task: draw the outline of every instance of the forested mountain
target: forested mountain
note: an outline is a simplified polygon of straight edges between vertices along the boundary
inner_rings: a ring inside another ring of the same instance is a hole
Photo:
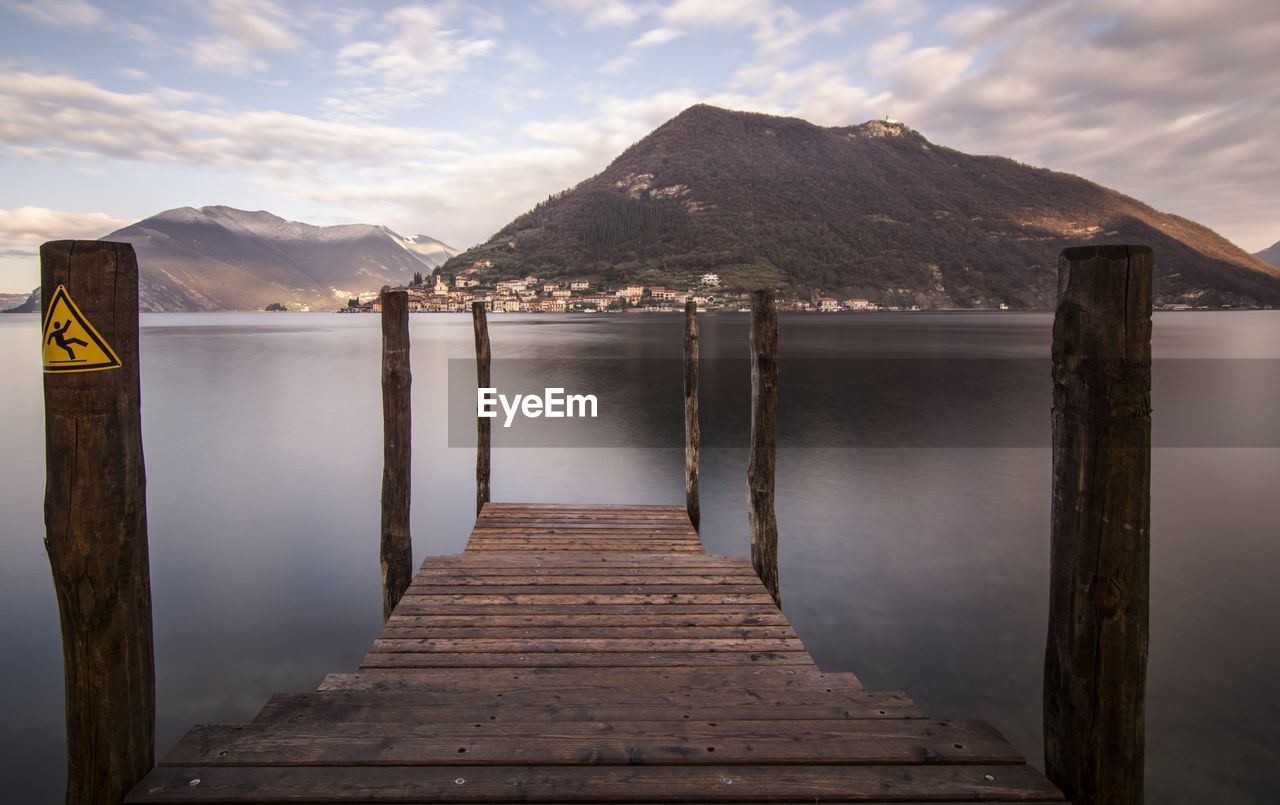
[[[500,230],[492,239],[451,259],[441,271],[451,274],[480,263],[491,276],[590,277],[606,283],[645,281],[681,286],[704,272],[718,272],[729,286],[790,288],[800,294],[858,295],[884,303],[944,307],[1049,308],[1054,295],[1057,254],[1066,246],[1090,243],[1141,243],[1156,249],[1159,301],[1241,305],[1280,305],[1280,273],[1206,228],[1075,176],[1029,166],[1006,158],[970,155],[932,143],[901,122],[881,121],[827,129],[804,121],[697,105],[685,111],[625,151],[601,173],[547,199]]]

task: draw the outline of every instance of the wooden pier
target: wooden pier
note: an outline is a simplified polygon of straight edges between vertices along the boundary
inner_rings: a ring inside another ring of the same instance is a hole
[[[404,290],[383,292],[384,472],[381,539],[384,627],[356,674],[329,675],[314,693],[275,695],[248,726],[196,726],[154,767],[154,670],[138,363],[137,262],[129,245],[61,240],[41,249],[46,443],[46,539],[64,641],[69,804],[299,802],[1062,802],[1064,791],[1079,805],[1140,805],[1144,801],[1145,695],[1149,611],[1152,251],[1143,246],[1091,245],[1062,252],[1053,337],[1053,470],[1050,580],[1043,705],[1046,779],[992,728],[982,722],[929,720],[902,693],[865,691],[853,674],[820,672],[780,610],[775,482],[779,369],[777,308],[769,290],[751,294],[751,430],[747,480],[751,559],[707,555],[700,542],[697,308],[685,307],[685,506],[490,503],[490,421],[477,415],[476,526],[463,554],[431,558],[412,574],[408,308]],[[473,305],[478,389],[490,384],[490,348],[483,301]]]
[[[903,693],[866,691],[852,674],[820,672],[747,558],[706,554],[683,506],[609,506],[485,503],[464,554],[427,558],[356,673],[330,675],[312,693],[275,695],[248,726],[195,726],[132,791],[128,803],[571,802],[961,802],[1061,801],[1063,796],[992,727],[982,722],[929,720]]]

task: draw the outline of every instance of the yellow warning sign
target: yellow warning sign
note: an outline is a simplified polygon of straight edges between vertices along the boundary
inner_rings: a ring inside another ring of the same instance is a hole
[[[96,330],[71,299],[64,286],[58,285],[49,302],[42,329],[44,372],[84,372],[120,368],[123,364],[107,342]]]

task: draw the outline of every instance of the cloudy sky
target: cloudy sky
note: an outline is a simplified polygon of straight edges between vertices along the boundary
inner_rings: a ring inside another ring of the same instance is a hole
[[[1251,252],[1280,240],[1280,17],[1275,0],[1035,0],[1002,3],[893,0],[810,2],[771,0],[576,0],[340,3],[303,0],[0,0],[0,291],[27,291],[39,281],[33,250],[48,238],[101,236],[113,228],[171,207],[226,204],[320,224],[360,221],[433,236],[461,248],[482,240],[533,203],[600,170],[626,146],[694,102],[796,116],[824,125],[844,125],[891,114],[938,143],[1074,172],[1210,226]]]

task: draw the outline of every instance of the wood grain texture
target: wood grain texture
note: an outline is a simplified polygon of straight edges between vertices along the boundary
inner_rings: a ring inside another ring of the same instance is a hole
[[[699,367],[700,355],[696,303],[690,299],[685,306],[683,367],[684,371],[685,475],[686,511],[695,532],[700,528],[700,501],[699,484],[700,454],[699,383]]]
[[[382,487],[380,555],[382,572],[383,618],[387,619],[412,580],[413,569],[410,527],[411,479],[411,385],[408,295],[406,291],[387,291],[382,294],[381,307],[382,343],[382,386],[384,445],[384,461]]]
[[[923,718],[925,714],[904,693],[856,690],[738,690],[722,682],[716,687],[699,690],[696,702],[685,691],[633,687],[623,693],[598,684],[551,690],[544,687],[504,690],[499,698],[490,690],[464,695],[452,690],[438,692],[420,687],[398,693],[364,689],[344,689],[301,694],[278,694],[272,697],[254,719],[255,723],[302,724],[385,722],[390,711],[402,723],[564,722],[573,721],[615,722],[704,720],[713,722],[745,720],[819,720]],[[667,727],[654,726],[655,734],[662,734]]]
[[[478,516],[490,499],[491,465],[491,431],[492,419],[477,416],[476,496],[476,511]],[[472,302],[472,312],[477,374],[477,388],[491,387],[491,353],[485,306],[484,302]]]
[[[643,719],[625,722],[564,721],[552,729],[526,722],[434,723],[372,722],[307,726],[264,723],[240,726],[203,725],[192,729],[160,763],[167,766],[333,766],[589,765],[614,766],[679,763],[687,765],[814,764],[876,765],[909,764],[926,757],[935,763],[999,765],[1024,763],[1024,757],[985,722],[935,721],[926,719],[764,720],[707,721],[699,719],[662,722]]]
[[[141,429],[138,318],[138,268],[132,245],[93,241],[55,241],[41,246],[41,291],[46,307],[60,284],[121,360],[121,368],[83,373],[45,373],[44,378],[46,449],[45,541],[59,608],[63,649],[68,762],[67,803],[116,804],[151,767],[154,757],[155,685],[144,460]]]
[[[908,766],[633,766],[611,767],[578,766],[410,767],[160,767],[128,797],[127,803],[223,803],[248,801],[326,803],[503,803],[526,802],[559,803],[669,803],[755,802],[759,803],[948,802],[945,792],[955,792],[950,801],[979,802],[1061,802],[1063,796],[1036,771],[1025,766],[938,765]]]
[[[190,731],[131,795],[131,802],[549,802],[1054,801],[1061,797],[993,727],[981,722],[933,721],[903,693],[866,691],[854,675],[819,671],[747,559],[703,553],[684,507],[485,504],[463,554],[427,558],[356,673],[329,675],[313,693],[275,695],[247,726],[199,726]],[[497,546],[495,533],[519,534]]]
[[[776,431],[779,374],[778,363],[778,323],[776,305],[772,291],[759,290],[751,293],[752,314],[750,337],[751,375],[751,421],[747,503],[753,565],[775,602],[781,607],[778,555],[778,535],[775,509]]]
[[[1044,703],[1046,769],[1050,778],[1079,805],[1136,805],[1143,802],[1145,695],[1148,642],[1150,538],[1151,317],[1154,289],[1154,267],[1151,249],[1133,246],[1099,246],[1064,250],[1059,263],[1059,297],[1053,332],[1053,473],[1050,613],[1045,666]]]

